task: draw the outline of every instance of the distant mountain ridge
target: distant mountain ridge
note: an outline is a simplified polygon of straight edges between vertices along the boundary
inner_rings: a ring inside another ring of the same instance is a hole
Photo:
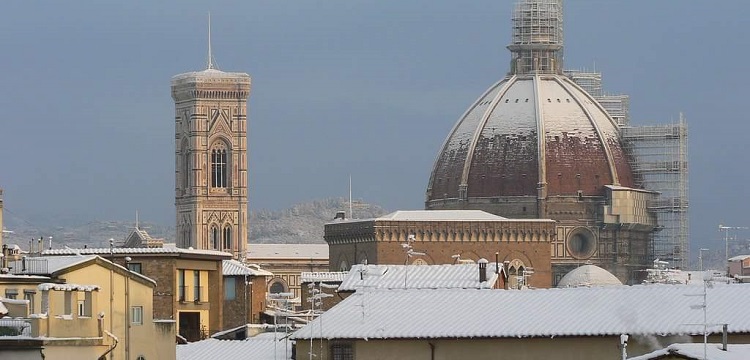
[[[323,225],[327,222],[331,222],[337,211],[345,211],[349,215],[349,202],[342,198],[328,198],[330,199],[319,200],[298,204],[282,211],[269,211],[263,210],[251,212],[249,216],[249,233],[250,243],[325,243],[323,237]],[[363,219],[377,217],[387,213],[384,209],[378,205],[365,203],[360,201],[352,201],[353,217]]]
[[[297,204],[287,209],[276,211],[265,210],[251,211],[248,218],[250,243],[323,243],[323,225],[332,220],[337,211],[349,211],[349,201],[342,198],[330,198]],[[5,234],[3,238],[5,244],[15,244],[25,250],[29,249],[32,241],[35,248],[39,247],[39,238],[43,236],[43,248],[49,248],[49,236],[53,236],[52,243],[53,248],[72,247],[108,247],[110,238],[121,244],[133,229],[135,225],[133,220],[95,220],[84,223],[59,225],[44,224],[36,218],[34,224],[13,214],[6,213],[4,217],[5,227],[13,231],[13,234]],[[174,226],[141,221],[139,225],[154,238],[163,238],[165,242],[174,242],[175,232]],[[371,218],[383,215],[387,211],[377,205],[354,200],[352,206],[355,218]]]

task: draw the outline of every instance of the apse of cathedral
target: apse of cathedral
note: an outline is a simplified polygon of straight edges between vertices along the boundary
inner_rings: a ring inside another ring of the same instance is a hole
[[[207,70],[179,74],[172,78],[171,91],[175,106],[175,194],[176,216],[176,243],[180,248],[215,249],[232,253],[237,258],[245,254],[247,234],[247,103],[250,93],[251,78],[247,73],[224,72],[214,68],[210,52]]]
[[[637,179],[631,168],[630,155],[622,141],[618,125],[597,100],[563,74],[563,16],[561,0],[526,0],[518,3],[513,16],[510,68],[508,75],[491,86],[468,108],[451,130],[437,157],[427,186],[425,207],[429,210],[476,209],[509,218],[556,220],[557,225],[550,243],[550,255],[554,283],[577,265],[590,262],[609,270],[625,283],[633,283],[649,263],[650,245],[657,218],[646,206],[658,195],[654,192],[636,188]]]

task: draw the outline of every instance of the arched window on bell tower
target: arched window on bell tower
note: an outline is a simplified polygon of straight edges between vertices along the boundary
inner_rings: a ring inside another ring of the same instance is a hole
[[[228,161],[228,153],[226,145],[222,142],[218,142],[212,146],[210,151],[211,167],[211,187],[216,188],[226,188],[229,182]]]
[[[211,245],[213,249],[220,249],[220,237],[219,230],[218,226],[212,224],[210,232],[211,236]]]
[[[232,250],[232,232],[231,227],[230,225],[226,225],[223,230],[223,240],[224,250]]]

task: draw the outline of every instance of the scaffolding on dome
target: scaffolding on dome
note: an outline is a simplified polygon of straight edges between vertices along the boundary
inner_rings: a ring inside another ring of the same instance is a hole
[[[526,74],[535,72],[544,73],[559,73],[562,68],[563,24],[563,17],[562,0],[522,0],[517,3],[513,14],[512,41],[508,47],[514,55],[512,65],[512,72],[516,74]]]
[[[603,91],[602,80],[602,76],[600,72],[583,70],[564,70],[564,74],[582,88],[598,102],[607,112],[616,123],[618,127],[628,126],[629,122],[629,114],[630,100],[629,95],[619,94],[608,94]]]
[[[672,267],[687,269],[689,257],[688,208],[688,195],[687,126],[681,113],[679,123],[675,124],[646,126],[621,126],[622,139],[631,159],[631,167],[636,179],[636,186],[661,193],[658,199],[648,206],[657,216],[658,230],[654,234],[652,249],[653,258],[669,262]]]

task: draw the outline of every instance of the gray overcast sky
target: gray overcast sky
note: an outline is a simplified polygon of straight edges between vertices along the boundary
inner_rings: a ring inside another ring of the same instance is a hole
[[[348,175],[352,173],[355,196],[391,209],[421,209],[432,163],[446,134],[467,106],[508,71],[511,0],[442,1],[438,0],[370,1],[335,0],[265,1],[4,1],[0,13],[0,67],[4,72],[0,85],[0,187],[4,188],[7,209],[35,220],[50,217],[84,221],[95,219],[131,219],[136,208],[144,219],[171,225],[174,220],[173,105],[169,89],[171,75],[206,68],[206,13],[212,11],[214,55],[221,70],[248,72],[254,79],[250,107],[250,209],[280,209],[301,201],[348,194]],[[749,225],[747,148],[748,118],[749,0],[622,0],[618,1],[570,0],[565,2],[566,68],[600,69],[608,92],[630,94],[633,123],[670,122],[683,111],[690,125],[690,179],[692,243],[718,246],[717,224]]]

